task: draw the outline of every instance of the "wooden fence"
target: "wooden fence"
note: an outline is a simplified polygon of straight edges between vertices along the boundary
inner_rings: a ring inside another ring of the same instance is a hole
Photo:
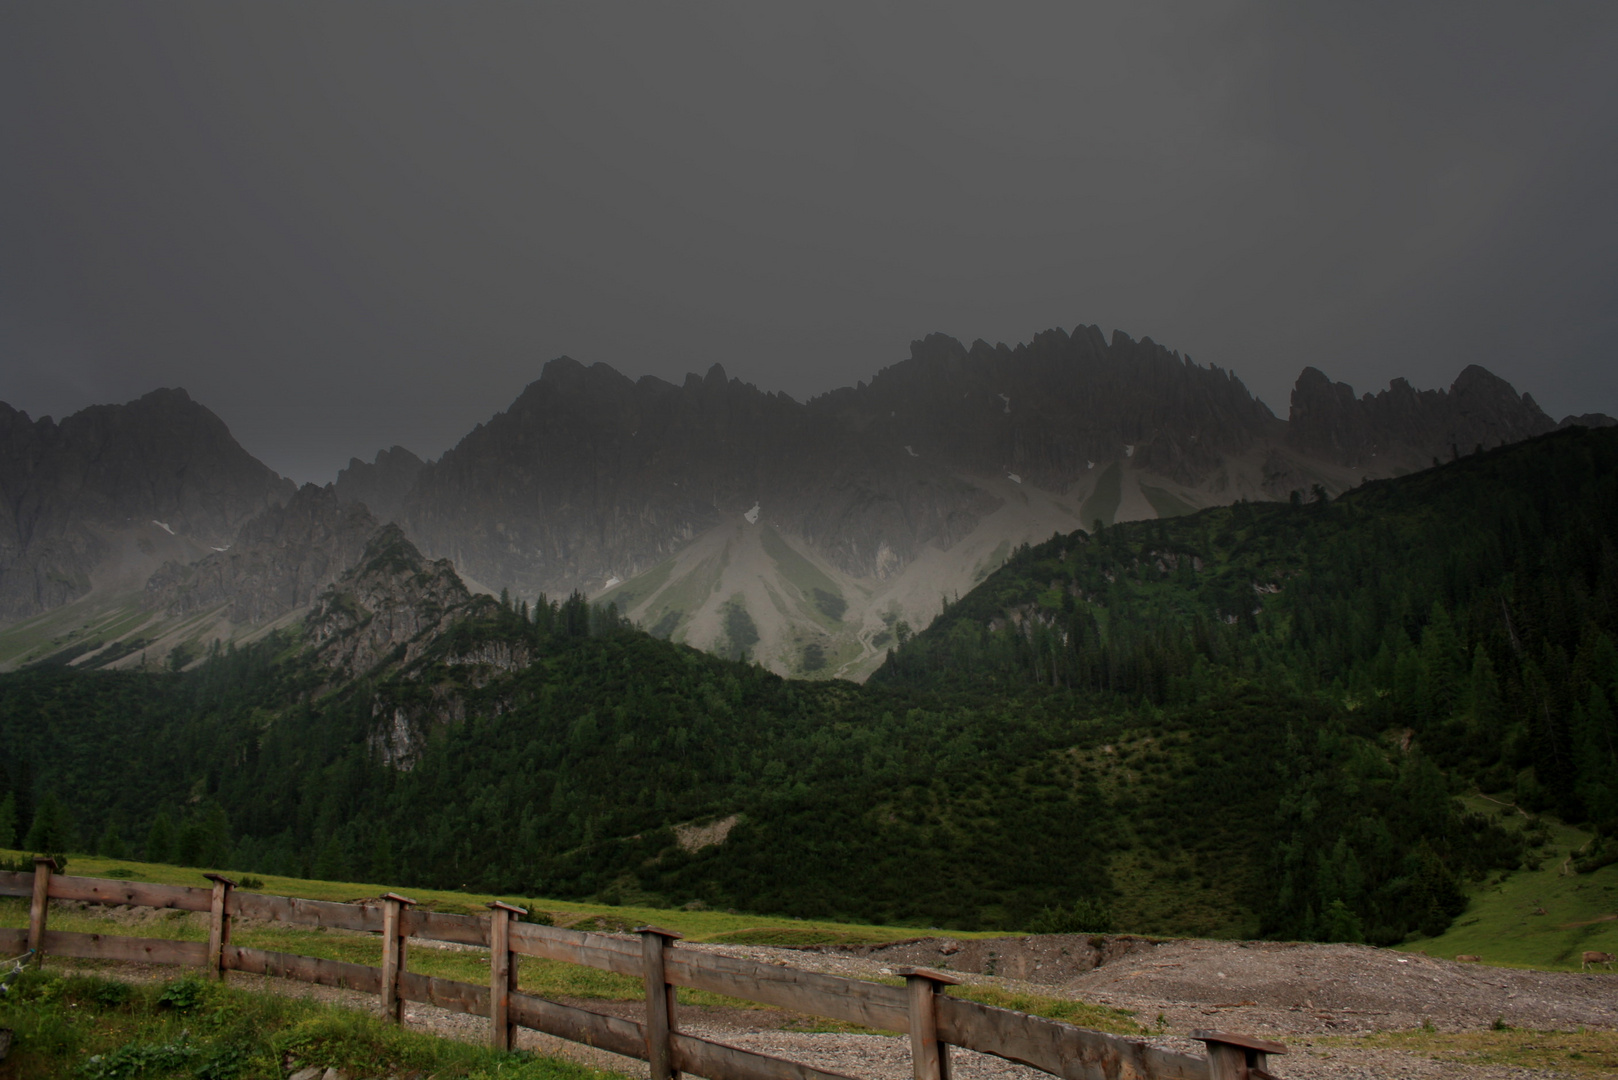
[[[1240,1080],[1266,1077],[1267,1055],[1286,1052],[1282,1044],[1224,1032],[1192,1032],[1208,1046],[1207,1058],[1157,1049],[1144,1042],[951,997],[944,989],[958,980],[927,968],[902,970],[908,985],[896,987],[677,948],[678,933],[645,926],[633,937],[583,932],[516,921],[523,910],[496,901],[487,917],[417,911],[410,899],[390,893],[375,902],[350,904],[241,892],[222,875],[207,874],[211,889],[57,875],[52,859],[35,858],[35,873],[0,872],[0,896],[32,897],[27,930],[0,930],[0,957],[24,953],[199,967],[221,977],[226,970],[276,976],[380,995],[383,1014],[397,1020],[406,1000],[489,1018],[492,1045],[510,1049],[515,1028],[524,1027],[648,1062],[652,1080],[673,1080],[681,1071],[714,1080],[849,1080],[853,1078],[688,1035],[678,1029],[674,989],[683,986],[910,1036],[915,1080],[950,1080],[949,1046],[989,1053],[1070,1080]],[[516,980],[518,955],[569,962],[645,980],[646,1021],[636,1022],[519,993]],[[207,943],[54,931],[47,926],[50,899],[210,913]],[[381,967],[239,947],[230,942],[232,920],[240,918],[377,933],[384,943]],[[407,944],[412,937],[490,948],[490,983],[483,986],[419,975],[407,968]]]

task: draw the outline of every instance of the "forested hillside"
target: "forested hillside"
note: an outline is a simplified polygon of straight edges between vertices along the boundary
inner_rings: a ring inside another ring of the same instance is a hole
[[[1613,698],[1618,670],[1618,433],[1572,430],[1359,489],[1339,499],[1227,508],[1060,537],[1022,552],[893,655],[871,685],[795,682],[656,639],[583,602],[470,601],[454,627],[348,681],[293,633],[216,655],[191,672],[32,670],[0,678],[0,843],[10,827],[33,849],[98,846],[202,865],[553,896],[678,904],[955,927],[1117,929],[1395,941],[1440,930],[1464,907],[1463,882],[1522,859],[1520,843],[1488,820],[1463,813],[1452,796],[1475,786],[1585,822],[1618,819]],[[390,547],[385,563],[404,576],[426,574],[419,556]]]

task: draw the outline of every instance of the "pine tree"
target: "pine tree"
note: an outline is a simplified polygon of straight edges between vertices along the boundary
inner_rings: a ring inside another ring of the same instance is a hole
[[[175,846],[175,862],[181,866],[200,867],[205,865],[205,849],[206,839],[202,825],[195,814],[186,818],[179,830]]]
[[[0,848],[11,848],[16,840],[17,822],[17,809],[15,795],[9,791],[2,802],[0,800]]]
[[[53,854],[66,852],[76,847],[72,833],[72,827],[68,812],[53,792],[48,792],[40,802],[24,843],[24,847],[39,853]]]
[[[96,846],[97,854],[103,857],[113,859],[124,859],[126,855],[122,834],[115,820],[109,818]]]
[[[166,863],[173,859],[175,837],[171,819],[165,811],[160,811],[155,818],[147,836],[145,848],[145,858],[147,862]]]

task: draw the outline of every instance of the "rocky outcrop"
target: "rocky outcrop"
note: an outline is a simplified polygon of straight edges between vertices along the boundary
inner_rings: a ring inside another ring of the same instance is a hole
[[[1294,387],[1286,436],[1288,446],[1301,453],[1343,465],[1359,467],[1390,458],[1423,465],[1483,447],[1490,448],[1543,434],[1557,427],[1528,394],[1518,395],[1510,384],[1475,364],[1464,369],[1449,390],[1416,391],[1405,379],[1394,379],[1387,390],[1356,398],[1347,383],[1333,383],[1315,367],[1305,368]]]
[[[392,523],[379,529],[366,545],[359,561],[319,595],[305,622],[304,637],[322,664],[343,678],[357,677],[390,660],[408,665],[450,624],[467,613],[473,599],[447,559],[429,563]]]
[[[403,447],[396,446],[378,452],[374,464],[352,458],[347,468],[340,471],[334,486],[336,497],[343,503],[363,503],[381,523],[400,520],[404,499],[425,466],[421,459]]]
[[[198,553],[229,543],[244,520],[288,499],[295,488],[236,444],[222,420],[177,389],[156,390],[128,404],[93,406],[56,423],[47,417],[36,421],[0,402],[0,620],[25,617],[83,596],[120,553],[120,538],[137,529],[156,529],[190,544]]]
[[[236,625],[258,625],[303,607],[361,557],[367,542],[377,530],[377,522],[365,505],[358,503],[341,504],[332,489],[306,484],[283,506],[272,507],[242,525],[229,547],[188,565],[170,561],[146,583],[147,606],[173,616],[228,605],[227,616]]]
[[[1618,426],[1618,419],[1601,413],[1588,413],[1579,415],[1570,415],[1566,417],[1558,424],[1559,428],[1578,426],[1589,428],[1597,428],[1611,426]]]

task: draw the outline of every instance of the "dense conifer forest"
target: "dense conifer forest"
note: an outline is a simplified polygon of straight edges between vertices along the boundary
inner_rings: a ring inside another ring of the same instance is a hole
[[[1473,790],[1599,827],[1606,847],[1587,854],[1591,866],[1618,849],[1618,432],[1574,429],[1354,490],[1079,532],[1024,550],[891,656],[869,685],[794,681],[655,638],[582,601],[481,601],[412,663],[390,662],[354,681],[337,681],[293,632],[214,654],[189,671],[33,669],[0,677],[0,846],[108,852],[251,871],[624,902],[633,901],[960,928],[1126,930],[1393,942],[1443,929],[1465,907],[1464,882],[1521,862],[1521,841],[1455,800]],[[687,827],[717,824],[724,841],[700,847]]]

